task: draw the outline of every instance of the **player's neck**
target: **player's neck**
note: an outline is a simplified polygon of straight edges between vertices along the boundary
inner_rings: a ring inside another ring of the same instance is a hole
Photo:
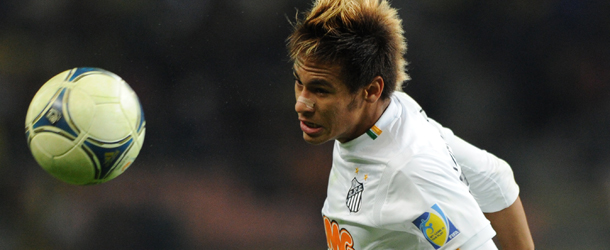
[[[363,134],[376,124],[387,108],[391,101],[390,97],[389,99],[383,100],[380,99],[374,103],[364,109],[359,123],[356,126],[354,130],[355,132],[353,138],[345,140],[339,139],[339,142],[344,143],[348,142],[356,138],[357,138]]]
[[[377,122],[381,117],[391,102],[391,98],[386,98],[388,99],[382,100],[381,99],[375,104],[377,104],[374,109],[372,117],[372,121],[367,128],[367,130],[377,123]]]

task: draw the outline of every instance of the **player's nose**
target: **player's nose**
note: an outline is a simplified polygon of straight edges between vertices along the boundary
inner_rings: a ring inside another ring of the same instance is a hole
[[[302,96],[299,96],[297,99],[295,106],[295,111],[298,113],[313,112],[314,110],[315,104],[316,103],[311,100]]]

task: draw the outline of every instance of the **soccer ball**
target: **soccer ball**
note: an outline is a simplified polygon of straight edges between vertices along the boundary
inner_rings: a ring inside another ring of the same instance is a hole
[[[68,183],[79,185],[88,185],[102,183],[113,179],[124,172],[135,160],[142,147],[145,135],[145,122],[143,110],[135,93],[123,79],[108,71],[97,68],[75,68],[63,72],[48,80],[39,90],[34,97],[27,112],[25,124],[27,143],[32,154],[40,166],[53,176]]]

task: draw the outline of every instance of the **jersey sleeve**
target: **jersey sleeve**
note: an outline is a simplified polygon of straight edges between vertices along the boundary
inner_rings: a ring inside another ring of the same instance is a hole
[[[461,248],[465,245],[478,246],[492,238],[495,233],[466,186],[459,180],[459,176],[451,166],[452,162],[448,157],[441,157],[437,154],[421,154],[412,158],[394,174],[389,186],[385,200],[384,208],[380,214],[382,226],[389,226],[391,230],[403,230],[420,238],[423,245],[430,245],[437,249],[454,249]]]
[[[492,154],[484,150],[478,148],[458,137],[449,129],[444,127],[434,120],[428,119],[439,131],[453,152],[456,159],[469,185],[472,194],[479,205],[482,211],[487,213],[496,212],[508,207],[516,200],[519,194],[519,187],[515,181],[512,169],[508,163]]]

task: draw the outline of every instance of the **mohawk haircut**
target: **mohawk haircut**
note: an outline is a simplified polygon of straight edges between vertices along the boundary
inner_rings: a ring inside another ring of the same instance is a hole
[[[301,20],[297,12],[296,22],[292,23],[294,30],[287,40],[287,46],[289,53],[290,59],[294,64],[299,59],[304,59],[327,65],[337,65],[341,67],[340,75],[352,94],[368,84],[377,76],[381,76],[386,84],[380,98],[387,99],[396,90],[401,90],[403,82],[410,79],[405,70],[406,62],[403,57],[407,48],[405,39],[403,35],[402,22],[398,15],[397,10],[391,7],[387,0],[316,0],[310,10],[304,14]]]

